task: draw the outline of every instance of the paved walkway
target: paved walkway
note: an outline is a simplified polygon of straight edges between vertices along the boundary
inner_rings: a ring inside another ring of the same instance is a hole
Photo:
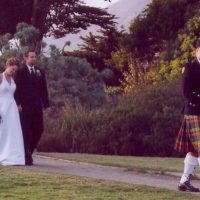
[[[105,166],[98,165],[94,164],[74,162],[75,161],[69,161],[58,159],[41,156],[35,155],[34,158],[34,166],[28,166],[29,169],[34,170],[48,172],[53,172],[70,174],[87,177],[100,179],[118,181],[126,183],[144,185],[175,190],[177,190],[177,185],[179,181],[179,173],[178,176],[172,176],[160,175],[141,173],[130,171],[124,168]],[[193,180],[192,183],[196,186],[200,188],[200,180]]]

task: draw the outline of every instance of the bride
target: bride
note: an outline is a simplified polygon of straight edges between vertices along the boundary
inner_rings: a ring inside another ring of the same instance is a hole
[[[14,94],[16,87],[13,77],[15,73],[18,69],[20,64],[19,65],[19,61],[15,58],[13,57],[8,59],[6,63],[6,67],[5,71],[1,74],[0,75],[0,165],[25,165],[24,147],[22,131],[20,121],[18,108],[14,99]]]

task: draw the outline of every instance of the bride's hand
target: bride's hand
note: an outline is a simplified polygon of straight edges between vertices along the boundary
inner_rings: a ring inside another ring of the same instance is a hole
[[[18,105],[18,109],[20,113],[22,110],[22,106],[20,105]]]
[[[44,111],[45,113],[50,114],[51,110],[51,108],[49,107],[47,108],[45,108]]]

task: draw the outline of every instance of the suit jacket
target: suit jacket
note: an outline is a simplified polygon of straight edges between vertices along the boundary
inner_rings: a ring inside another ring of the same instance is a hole
[[[188,62],[185,67],[185,69],[183,73],[182,82],[183,94],[185,98],[184,114],[187,115],[200,115],[200,64],[198,60],[196,59],[191,62]]]
[[[45,108],[49,107],[49,100],[48,96],[47,85],[44,71],[36,67],[35,68],[35,75],[32,76],[29,71],[28,67],[25,64],[17,73],[15,79],[16,85],[15,98],[17,105],[21,105],[23,110],[23,112],[42,112],[42,109]]]

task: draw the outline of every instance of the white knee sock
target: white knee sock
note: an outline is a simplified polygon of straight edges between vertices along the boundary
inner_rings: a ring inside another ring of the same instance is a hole
[[[198,164],[198,160],[199,160],[200,163],[200,158],[198,159],[198,158],[193,156],[188,153],[185,158],[184,163],[184,171],[180,181],[180,183],[183,183],[187,181],[189,177],[190,174],[192,174],[195,168]]]
[[[200,167],[200,157],[198,157],[198,162]]]

